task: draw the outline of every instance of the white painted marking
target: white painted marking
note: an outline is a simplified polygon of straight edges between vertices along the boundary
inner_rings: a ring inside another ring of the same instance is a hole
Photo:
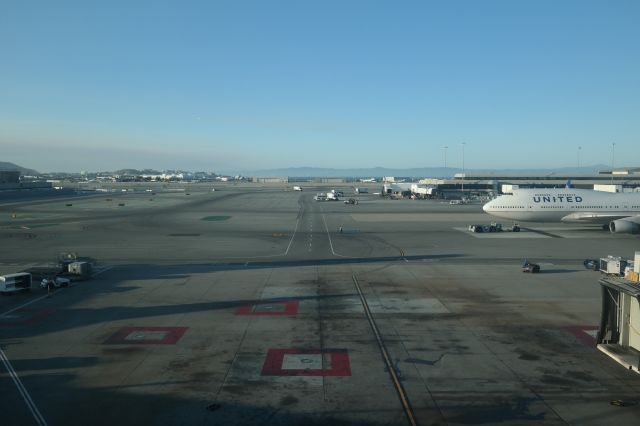
[[[597,338],[598,330],[594,329],[595,330],[583,330],[583,332],[587,334],[593,338],[595,340]]]
[[[333,246],[331,237],[329,232],[324,213],[322,206],[320,206],[321,211],[322,213],[322,217],[325,228],[329,241],[332,254],[336,256],[343,257],[349,257],[336,253]]]
[[[281,255],[275,255],[278,256],[286,256],[288,253],[296,234],[299,224],[300,219],[297,219],[296,224],[293,235],[292,236],[285,252]],[[264,256],[267,257],[274,257],[272,256]],[[301,216],[303,215],[298,215]]]
[[[110,266],[108,267],[104,267],[99,270],[91,275],[94,277],[97,276],[114,268],[114,266]]]
[[[383,297],[375,301],[368,302],[371,313],[401,313],[424,314],[446,314],[450,312],[438,298],[421,298],[415,299],[395,298],[391,297],[387,298]]]
[[[225,257],[222,259],[258,259],[278,257],[286,256],[288,253],[296,235],[299,225],[300,220],[299,217],[296,221],[296,225],[294,229],[294,232],[292,236],[284,253],[275,254],[271,255],[247,256],[233,256]],[[303,216],[300,213],[299,216]]]
[[[285,354],[283,359],[282,366],[282,370],[296,370],[311,369],[318,370],[323,368],[323,358],[322,354]]]
[[[1,314],[0,313],[0,317],[5,317],[10,314],[27,306],[44,299],[49,295],[44,295],[39,297],[38,297],[27,302]],[[113,266],[109,266],[111,267],[106,267],[92,274],[92,278],[114,268]],[[60,288],[56,291],[66,290],[66,288]]]
[[[18,375],[13,368],[6,355],[2,349],[0,349],[0,359],[3,363],[6,369],[28,407],[38,425],[46,426],[47,424],[45,420],[39,411],[28,392],[22,383]]]
[[[156,340],[161,340],[165,338],[170,332],[164,331],[152,331],[140,330],[138,331],[134,331],[127,335],[123,340],[130,341],[135,341]]]
[[[9,310],[0,315],[0,317],[4,317],[11,313],[16,311],[36,302],[41,300],[45,298],[47,298],[47,294],[37,298],[23,304],[19,306]]]
[[[8,319],[12,320],[19,319],[23,317],[24,317],[24,315],[16,314],[12,315],[8,314],[10,315],[4,315],[0,316],[0,318],[4,319]]]

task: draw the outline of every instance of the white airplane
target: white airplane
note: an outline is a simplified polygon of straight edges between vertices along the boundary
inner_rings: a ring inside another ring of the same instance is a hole
[[[367,183],[365,182],[375,183],[376,181],[376,179],[374,178],[366,179],[362,178],[364,179],[359,179],[360,182]]]
[[[487,203],[483,206],[483,210],[490,215],[517,221],[546,222],[566,222],[604,224],[613,233],[630,233],[634,234],[640,232],[640,193],[614,193],[584,189],[564,188],[544,189],[520,189],[514,190],[513,195],[502,195]]]

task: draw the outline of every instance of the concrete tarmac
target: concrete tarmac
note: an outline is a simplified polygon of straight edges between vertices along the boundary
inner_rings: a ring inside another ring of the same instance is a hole
[[[239,425],[408,425],[528,424],[633,425],[640,424],[640,375],[626,370],[595,349],[593,335],[600,317],[599,274],[583,269],[582,259],[616,255],[631,257],[638,248],[638,236],[609,234],[594,226],[555,224],[524,224],[522,233],[471,234],[466,226],[492,222],[479,205],[452,205],[438,201],[387,200],[374,195],[358,195],[359,205],[313,201],[310,190],[300,193],[273,187],[256,188],[248,185],[207,192],[132,193],[83,199],[36,201],[0,206],[1,274],[54,262],[62,251],[94,260],[98,276],[46,297],[43,289],[0,298],[0,347],[6,358],[0,367],[0,424]],[[541,274],[523,274],[519,268],[525,258],[542,265]],[[368,318],[354,282],[358,283],[372,318]],[[615,399],[628,403],[623,407],[611,404]],[[379,332],[378,342],[371,321]]]

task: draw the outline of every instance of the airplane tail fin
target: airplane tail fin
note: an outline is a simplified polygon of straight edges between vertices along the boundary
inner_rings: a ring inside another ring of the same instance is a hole
[[[568,188],[573,188],[573,185],[571,179],[568,179],[568,180],[565,187]]]

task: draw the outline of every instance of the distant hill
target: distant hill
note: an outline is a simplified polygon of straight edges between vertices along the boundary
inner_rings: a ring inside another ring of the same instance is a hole
[[[151,175],[157,175],[162,173],[162,172],[152,169],[145,169],[141,170],[135,169],[122,169],[111,172],[112,173],[120,175],[144,175],[142,174]]]
[[[437,167],[398,169],[378,167],[372,168],[348,169],[320,168],[310,167],[299,167],[295,168],[271,169],[244,172],[243,175],[250,176],[280,176],[303,177],[361,177],[366,178],[388,176],[411,177],[452,177],[455,173],[459,173],[463,170],[456,168],[451,168]],[[479,173],[491,173],[495,174],[506,173],[529,173],[537,175],[544,175],[553,173],[566,175],[567,174],[585,174],[596,173],[601,170],[606,170],[611,168],[605,165],[600,164],[590,166],[547,169],[466,169],[466,174]]]
[[[38,171],[32,169],[28,169],[9,162],[4,162],[0,161],[0,171],[20,171],[22,175],[39,175]]]

